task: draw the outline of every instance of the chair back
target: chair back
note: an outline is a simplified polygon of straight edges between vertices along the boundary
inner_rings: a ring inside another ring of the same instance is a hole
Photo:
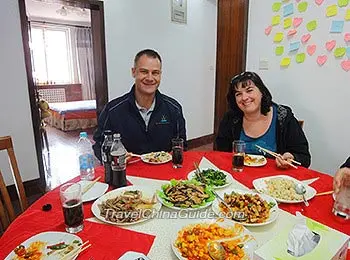
[[[298,122],[301,128],[303,128],[304,122],[304,120],[298,120]]]
[[[16,187],[17,194],[19,199],[20,207],[23,212],[28,206],[28,202],[26,197],[24,188],[22,180],[20,175],[16,158],[14,151],[13,146],[12,140],[10,136],[6,136],[4,137],[0,137],[0,151],[7,150],[9,161],[13,179]],[[12,205],[10,197],[3,178],[2,172],[0,170],[0,190],[3,200],[3,204],[0,198],[0,220],[2,225],[5,230],[9,224],[16,218],[16,216],[13,205]]]

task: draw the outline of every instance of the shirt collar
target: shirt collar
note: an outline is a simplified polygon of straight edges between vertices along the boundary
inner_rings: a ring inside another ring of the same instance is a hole
[[[147,109],[141,106],[137,103],[136,98],[135,100],[135,104],[139,111],[144,112],[148,112],[146,113],[151,112],[154,110],[154,109],[156,101],[156,97],[154,97],[151,107],[147,110]]]

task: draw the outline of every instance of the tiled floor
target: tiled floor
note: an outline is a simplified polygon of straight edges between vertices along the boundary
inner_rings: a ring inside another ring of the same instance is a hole
[[[69,180],[74,177],[79,175],[79,171],[77,157],[75,151],[76,144],[79,138],[80,130],[74,131],[64,132],[46,125],[49,143],[49,153],[45,148],[44,155],[45,158],[44,163],[46,162],[47,168],[46,174],[47,178],[47,189],[50,190]],[[213,150],[213,145],[212,143],[193,149],[194,150]],[[89,138],[92,142],[93,129],[84,130],[88,133]],[[100,163],[97,160],[96,163]]]

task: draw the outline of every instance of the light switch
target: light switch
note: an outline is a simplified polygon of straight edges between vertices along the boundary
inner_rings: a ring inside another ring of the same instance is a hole
[[[267,70],[269,69],[268,65],[269,67],[268,60],[266,59],[260,59],[259,62],[259,69],[262,70]]]

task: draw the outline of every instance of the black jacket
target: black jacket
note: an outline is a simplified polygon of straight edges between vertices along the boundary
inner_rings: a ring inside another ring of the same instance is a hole
[[[295,158],[295,160],[300,162],[305,167],[309,167],[311,160],[311,156],[309,152],[309,145],[304,133],[297,120],[294,116],[291,109],[287,106],[277,105],[277,117],[276,136],[277,152],[281,154],[289,151]],[[224,117],[220,123],[218,135],[216,136],[215,149],[222,151],[232,152],[232,141],[240,139],[240,135],[242,128],[243,117],[240,113],[229,110],[224,116]]]
[[[350,156],[346,161],[340,168],[344,168],[345,167],[350,168]]]
[[[171,139],[179,136],[185,140],[185,147],[187,147],[186,138],[185,120],[183,116],[181,105],[176,100],[161,93],[157,90],[156,93],[156,101],[155,106],[150,118],[147,129],[144,121],[140,114],[135,102],[135,97],[134,92],[135,86],[133,86],[130,92],[109,102],[104,108],[101,113],[98,120],[98,127],[94,134],[93,138],[96,142],[93,146],[94,152],[97,158],[101,161],[101,146],[103,142],[103,134],[104,130],[110,130],[114,133],[120,133],[122,142],[128,152],[132,152],[138,154],[142,154],[157,151],[171,151]]]

